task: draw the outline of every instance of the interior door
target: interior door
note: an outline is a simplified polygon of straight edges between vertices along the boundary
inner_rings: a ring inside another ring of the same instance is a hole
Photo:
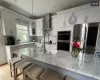
[[[4,47],[2,34],[1,25],[0,28],[0,65],[4,64],[5,62],[6,64],[6,57]]]

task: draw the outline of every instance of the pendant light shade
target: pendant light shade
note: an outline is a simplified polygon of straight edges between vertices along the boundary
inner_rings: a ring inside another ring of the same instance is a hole
[[[75,15],[74,6],[74,0],[73,1],[73,10],[72,14],[69,19],[69,24],[74,25],[77,21],[77,16]]]
[[[84,23],[87,23],[88,21],[87,10],[86,11],[86,15],[84,19]]]
[[[84,21],[84,23],[87,23],[88,21],[88,16],[85,16]]]
[[[70,18],[69,19],[69,24],[73,24],[72,25],[76,23],[77,21],[77,17],[74,12],[73,12]]]

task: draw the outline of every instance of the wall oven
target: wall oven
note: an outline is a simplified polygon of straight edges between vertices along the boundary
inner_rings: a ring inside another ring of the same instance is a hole
[[[70,49],[70,39],[71,31],[59,31],[58,34],[57,46],[57,50],[62,50],[69,51]]]

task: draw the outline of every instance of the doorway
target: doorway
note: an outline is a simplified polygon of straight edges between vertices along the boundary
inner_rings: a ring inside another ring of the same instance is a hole
[[[96,45],[97,41],[97,37],[98,33],[99,23],[90,23],[88,27],[87,37],[86,44],[86,53],[89,53],[94,54],[95,52]]]

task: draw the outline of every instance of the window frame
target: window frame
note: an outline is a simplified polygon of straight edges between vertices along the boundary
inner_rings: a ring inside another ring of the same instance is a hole
[[[17,32],[16,30],[17,34],[16,37],[17,35],[17,39],[19,39],[18,36],[18,30],[17,25],[22,26],[28,27],[27,28],[27,30],[23,29],[18,29],[20,30],[27,31],[27,40],[21,40],[20,43],[24,43],[29,41],[29,25],[18,24],[17,22],[16,27]]]

